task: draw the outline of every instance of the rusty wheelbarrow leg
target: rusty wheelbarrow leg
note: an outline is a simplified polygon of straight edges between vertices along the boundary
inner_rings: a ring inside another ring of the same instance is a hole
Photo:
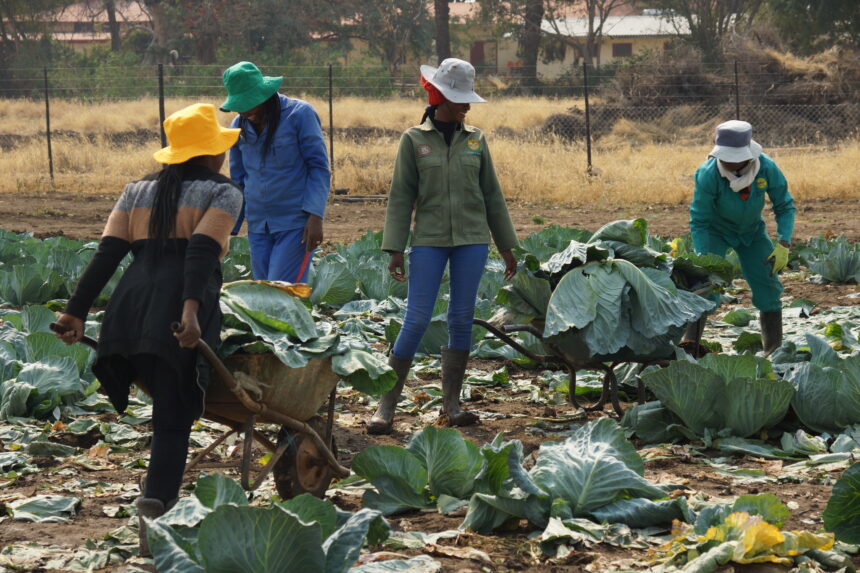
[[[201,451],[195,455],[193,459],[185,466],[184,473],[187,473],[197,466],[205,457],[207,455],[228,438],[239,431],[235,428],[232,428],[225,432],[217,438],[210,444]]]
[[[479,319],[474,319],[472,323],[486,329],[508,345],[534,361],[546,365],[554,364],[563,366],[567,369],[569,376],[568,401],[572,406],[588,411],[601,411],[607,403],[611,403],[615,412],[619,417],[623,416],[624,410],[620,403],[617,377],[614,372],[615,363],[608,365],[602,362],[570,361],[563,350],[543,340],[541,332],[532,325],[506,325],[501,330],[489,322]],[[602,370],[604,374],[600,398],[597,402],[589,406],[580,403],[576,396],[577,369],[589,369]],[[543,343],[545,350],[552,354],[546,355],[538,355],[525,348],[511,337],[508,333],[521,331],[530,333]],[[644,396],[644,390],[640,380],[640,402]]]
[[[261,468],[253,482],[250,481],[251,467],[252,446],[255,436],[254,426],[257,416],[254,414],[250,414],[247,419],[245,425],[245,436],[243,446],[243,454],[241,466],[241,484],[243,488],[248,491],[255,491],[269,475],[283,455],[289,445],[287,442],[281,444],[274,449],[271,458],[267,461],[266,465]]]

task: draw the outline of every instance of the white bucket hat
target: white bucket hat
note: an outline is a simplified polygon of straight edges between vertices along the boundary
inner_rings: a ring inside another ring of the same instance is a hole
[[[728,163],[738,163],[759,157],[762,152],[762,146],[752,139],[752,126],[747,121],[731,120],[716,126],[715,146],[710,153],[711,156]]]
[[[481,103],[486,101],[474,92],[475,69],[469,62],[455,58],[449,58],[442,61],[438,68],[427,65],[421,65],[420,69],[422,77],[437,88],[448,101],[455,103]]]

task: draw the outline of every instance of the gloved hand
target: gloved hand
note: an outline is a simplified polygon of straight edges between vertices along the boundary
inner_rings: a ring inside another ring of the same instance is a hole
[[[789,254],[789,248],[782,240],[774,245],[774,248],[772,252],[766,260],[766,264],[770,264],[772,268],[771,274],[778,273],[785,268],[788,262]]]

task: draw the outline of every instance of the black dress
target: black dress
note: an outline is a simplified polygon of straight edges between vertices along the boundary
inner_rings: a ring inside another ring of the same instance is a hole
[[[215,348],[219,345],[222,320],[219,297],[223,280],[220,265],[220,257],[225,252],[230,230],[241,206],[241,193],[229,179],[205,169],[189,166],[185,173],[177,218],[177,237],[162,245],[148,238],[137,238],[146,231],[157,184],[154,175],[127,185],[110,218],[98,251],[69,302],[66,312],[85,319],[92,302],[129,250],[135,256],[109,300],[101,327],[96,360],[92,368],[117,412],[127,409],[130,386],[137,378],[130,357],[149,354],[173,366],[181,383],[180,394],[183,406],[197,418],[203,413],[205,394],[210,377],[210,366],[196,350],[180,348],[170,326],[180,321],[184,298],[194,298],[200,302],[198,317],[203,341]]]

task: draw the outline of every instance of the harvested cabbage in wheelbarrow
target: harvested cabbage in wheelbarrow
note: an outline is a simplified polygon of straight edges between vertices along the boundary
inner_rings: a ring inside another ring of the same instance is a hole
[[[367,394],[378,395],[390,389],[396,381],[396,375],[387,364],[383,355],[370,349],[365,342],[338,330],[336,323],[320,315],[312,314],[304,299],[309,293],[306,286],[266,281],[243,280],[224,284],[221,293],[221,308],[224,315],[224,328],[219,355],[224,358],[238,352],[249,353],[272,353],[286,365],[292,368],[302,368],[313,358],[331,357],[333,371],[356,389]]]

